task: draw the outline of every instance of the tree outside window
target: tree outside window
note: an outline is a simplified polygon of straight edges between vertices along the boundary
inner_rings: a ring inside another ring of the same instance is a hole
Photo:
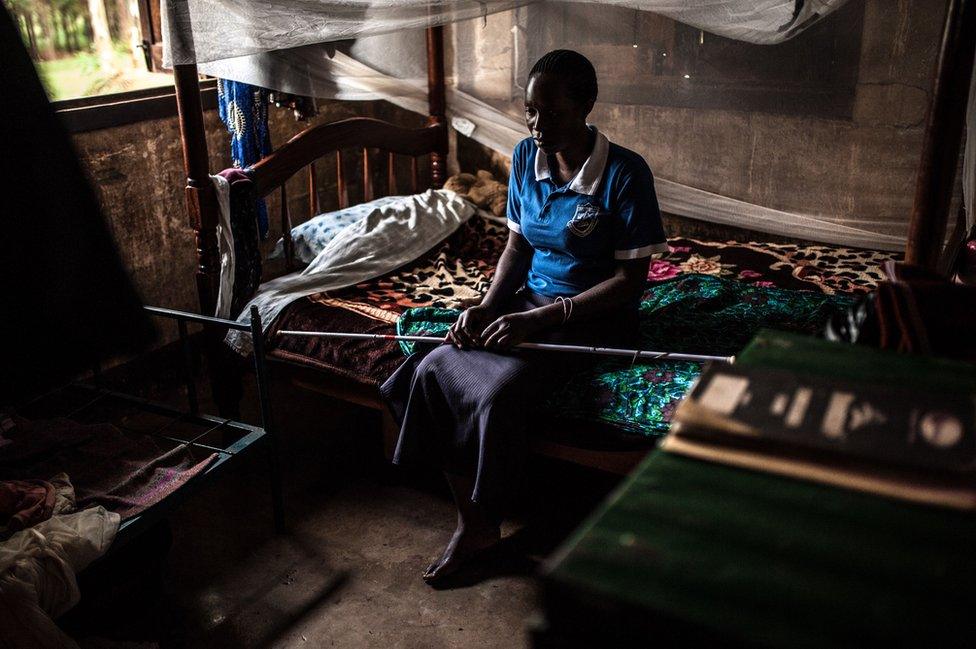
[[[13,17],[52,101],[123,92],[172,85],[172,77],[168,74],[150,71],[150,58],[147,54],[152,43],[144,36],[145,20],[140,21],[140,0],[0,0]]]

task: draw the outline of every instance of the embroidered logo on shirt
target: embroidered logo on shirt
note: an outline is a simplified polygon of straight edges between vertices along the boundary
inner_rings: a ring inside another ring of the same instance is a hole
[[[585,237],[591,234],[595,229],[598,224],[601,211],[599,205],[591,202],[579,204],[572,219],[568,222],[566,227],[575,235],[581,237]]]

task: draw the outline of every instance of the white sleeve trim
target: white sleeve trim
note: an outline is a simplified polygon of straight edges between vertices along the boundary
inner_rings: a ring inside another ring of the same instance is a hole
[[[507,219],[507,224],[509,229],[510,229],[516,233],[521,234],[521,229],[520,224],[510,219]]]
[[[621,250],[616,250],[613,257],[618,260],[630,260],[643,258],[655,254],[664,253],[668,252],[668,242],[661,242],[638,248]]]

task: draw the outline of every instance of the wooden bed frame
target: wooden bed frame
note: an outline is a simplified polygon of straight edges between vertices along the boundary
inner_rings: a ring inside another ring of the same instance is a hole
[[[327,154],[336,154],[340,207],[348,206],[346,175],[339,152],[346,147],[363,150],[363,179],[366,201],[373,197],[368,149],[377,148],[387,152],[388,192],[396,191],[395,154],[412,156],[412,190],[417,191],[417,156],[429,154],[431,188],[443,185],[448,144],[445,102],[443,27],[426,29],[428,72],[428,126],[420,129],[406,129],[378,120],[358,118],[314,127],[304,131],[254,166],[253,177],[258,191],[263,197],[279,187],[282,194],[282,226],[287,264],[292,266],[292,248],[284,182],[303,168],[308,168],[312,207],[315,211],[315,160]],[[959,152],[976,42],[976,0],[949,0],[934,82],[906,251],[906,261],[935,269],[942,251]],[[219,258],[216,233],[218,217],[216,197],[211,182],[196,65],[177,65],[174,70],[181,133],[187,178],[186,201],[191,226],[196,232],[198,263],[196,275],[201,314],[213,314],[219,282]],[[396,431],[375,387],[340,379],[309,368],[278,362],[279,378],[287,377],[293,385],[378,410],[383,416],[385,446],[390,453]],[[535,450],[545,455],[619,473],[629,472],[648,450],[596,451],[535,439]],[[211,376],[216,388],[227,377]],[[213,337],[216,346],[222,337],[218,331]]]

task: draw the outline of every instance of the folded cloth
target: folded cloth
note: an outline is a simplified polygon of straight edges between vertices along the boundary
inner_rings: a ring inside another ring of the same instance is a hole
[[[76,509],[76,497],[74,487],[66,473],[62,472],[54,476],[48,480],[54,487],[55,491],[55,500],[52,515],[56,516],[74,512]]]

